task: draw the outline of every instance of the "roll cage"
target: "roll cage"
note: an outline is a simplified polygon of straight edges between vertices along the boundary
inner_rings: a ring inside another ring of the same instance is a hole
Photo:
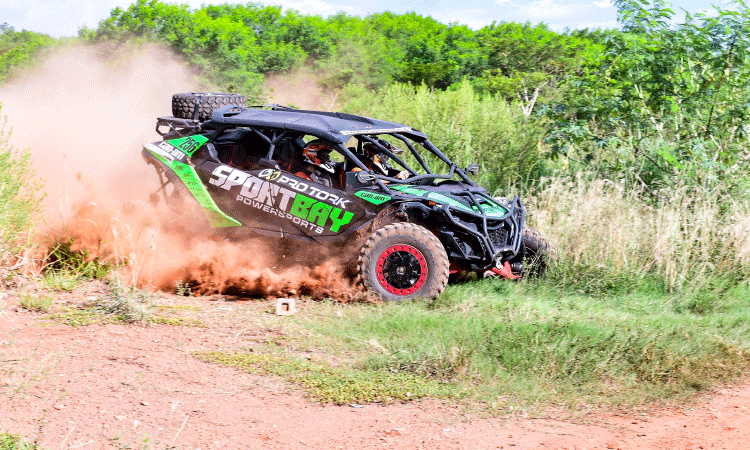
[[[371,177],[382,190],[392,193],[385,182],[419,184],[427,180],[450,180],[456,175],[465,183],[472,187],[478,187],[459,166],[452,161],[427,139],[426,135],[405,125],[382,121],[349,114],[299,110],[279,105],[254,106],[246,108],[229,105],[215,110],[210,121],[202,122],[195,120],[170,117],[158,117],[156,128],[157,133],[168,139],[186,136],[190,134],[208,132],[209,143],[213,143],[223,132],[229,129],[239,127],[247,128],[270,146],[263,162],[273,165],[277,145],[294,132],[308,134],[327,141],[346,159]],[[253,108],[263,108],[269,106],[271,111],[291,112],[300,115],[335,117],[350,122],[383,125],[379,128],[353,131],[343,130],[317,129],[311,126],[289,127],[288,123],[270,120],[258,121],[237,119],[238,115]],[[405,181],[371,171],[345,144],[350,137],[355,137],[358,142],[357,153],[361,154],[363,142],[371,144],[405,169],[410,175]],[[420,174],[406,162],[377,140],[377,136],[391,136],[404,144],[425,173]],[[412,143],[417,142],[450,168],[447,174],[435,174]],[[271,136],[267,135],[267,130],[271,130]],[[168,129],[162,130],[165,125]]]

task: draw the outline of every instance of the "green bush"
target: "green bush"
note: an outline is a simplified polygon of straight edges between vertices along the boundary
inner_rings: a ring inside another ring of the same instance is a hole
[[[565,94],[554,106],[544,109],[554,123],[547,138],[555,153],[571,162],[571,167],[581,170],[593,170],[605,177],[625,177],[654,191],[663,187],[698,186],[743,195],[747,190],[750,155],[747,124],[750,108],[746,95],[746,81],[750,73],[750,43],[746,38],[750,30],[750,8],[742,1],[727,2],[726,9],[716,8],[715,14],[687,14],[683,23],[678,23],[673,10],[664,2],[647,2],[639,0],[615,0],[622,31],[607,38],[602,54],[581,75],[564,78],[560,92]]]
[[[31,64],[37,59],[40,52],[53,45],[56,41],[47,35],[23,30],[18,32],[6,23],[0,24],[0,82],[6,81],[17,68],[26,66]]]
[[[14,148],[10,142],[11,131],[7,129],[7,118],[0,125],[0,257],[6,257],[18,249],[22,242],[23,234],[33,227],[35,214],[39,211],[39,199],[37,195],[40,185],[36,180],[31,169],[28,151],[20,151]]]

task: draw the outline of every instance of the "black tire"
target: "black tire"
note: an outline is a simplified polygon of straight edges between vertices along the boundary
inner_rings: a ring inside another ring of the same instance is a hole
[[[523,262],[523,276],[542,276],[547,269],[551,261],[555,257],[556,249],[546,237],[535,229],[528,227],[524,227],[522,236],[524,253]]]
[[[174,117],[185,119],[196,119],[200,121],[208,120],[214,110],[222,106],[233,105],[244,107],[246,106],[246,98],[240,94],[220,93],[179,93],[172,96],[172,113]],[[199,99],[200,99],[197,118],[195,107]]]
[[[419,298],[435,298],[444,291],[449,278],[449,262],[445,249],[436,236],[422,226],[410,223],[393,223],[376,230],[369,238],[361,249],[358,264],[358,275],[364,286],[388,301],[398,301]]]

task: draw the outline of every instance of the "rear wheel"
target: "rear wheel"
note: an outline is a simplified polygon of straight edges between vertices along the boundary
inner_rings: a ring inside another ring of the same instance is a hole
[[[359,277],[366,288],[373,291],[389,302],[418,298],[434,298],[443,292],[448,281],[449,271],[448,257],[442,244],[433,234],[423,227],[410,223],[394,223],[381,228],[374,232],[361,249],[358,264]]]
[[[244,107],[246,106],[246,98],[240,94],[220,93],[179,93],[172,96],[172,113],[174,117],[185,119],[196,119],[200,121],[208,120],[214,110],[222,106],[233,105]],[[199,105],[196,113],[196,103]]]

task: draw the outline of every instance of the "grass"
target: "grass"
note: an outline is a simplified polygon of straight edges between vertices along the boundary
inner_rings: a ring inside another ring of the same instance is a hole
[[[76,249],[76,243],[71,239],[57,241],[54,246],[50,249],[46,258],[47,264],[44,270],[43,281],[47,288],[59,291],[71,291],[87,280],[105,278],[112,268],[110,264],[93,257],[85,250]]]
[[[572,174],[543,181],[524,197],[531,225],[546,234],[556,246],[559,259],[556,271],[549,273],[557,282],[590,295],[618,295],[649,286],[652,290],[675,294],[686,293],[691,296],[695,291],[716,292],[728,289],[750,277],[750,198],[738,198],[695,187],[667,189],[660,191],[661,200],[657,203],[639,188],[629,188],[621,183],[593,178],[590,174]]]
[[[123,286],[117,279],[111,286],[109,295],[99,300],[94,304],[92,309],[96,312],[104,316],[113,318],[115,322],[128,323],[142,322],[150,318],[151,314],[148,307],[149,298],[149,294],[145,291],[132,287]]]
[[[253,352],[225,349],[220,352],[196,354],[202,359],[282,378],[299,386],[314,399],[335,404],[404,401],[426,397],[467,399],[501,413],[512,406],[603,404],[608,405],[639,405],[650,402],[681,401],[739,377],[750,368],[750,310],[745,299],[750,298],[750,242],[747,238],[750,221],[750,203],[742,199],[729,199],[695,191],[674,191],[664,204],[650,204],[637,189],[627,189],[612,182],[592,180],[582,176],[544,181],[527,196],[531,225],[550,236],[559,256],[544,279],[516,283],[481,281],[450,286],[437,301],[374,305],[307,304],[302,314],[284,319],[278,334],[261,332],[260,348]],[[156,311],[147,293],[113,284],[110,294],[82,308],[51,312],[48,317],[74,325],[97,323],[154,323],[201,326],[201,321]],[[62,286],[66,276],[95,277],[105,266],[91,266],[91,259],[62,245],[49,273],[61,276],[55,283]],[[27,297],[24,308],[45,308],[42,302]],[[174,287],[184,296],[191,293],[179,284]],[[332,313],[333,308],[344,310],[343,318]]]
[[[115,323],[151,323],[156,317],[151,311],[150,304],[151,300],[150,293],[136,288],[124,286],[118,279],[114,279],[110,284],[107,294],[81,305],[53,308],[51,307],[52,299],[44,312],[48,312],[46,318],[53,321],[60,322],[73,326],[85,326],[94,324]],[[29,310],[33,305],[32,300],[24,300],[31,297],[27,295],[21,302],[22,306]],[[29,303],[28,308],[23,302]]]
[[[27,294],[21,299],[21,306],[26,309],[48,313],[46,319],[76,327],[97,324],[117,323],[124,324],[163,324],[173,326],[205,327],[204,323],[198,318],[181,316],[180,311],[184,309],[196,311],[196,307],[176,307],[154,304],[152,293],[137,288],[125,286],[116,279],[110,283],[110,288],[107,294],[85,304],[74,307],[53,307],[53,299],[47,296],[39,297],[34,297]]]
[[[26,293],[21,299],[20,306],[30,311],[41,312],[49,312],[53,304],[53,298],[50,296],[33,296]]]
[[[530,410],[550,404],[574,409],[583,404],[633,407],[654,402],[687,401],[719,384],[740,378],[750,367],[750,308],[746,303],[750,290],[748,284],[686,298],[648,289],[604,297],[582,294],[548,281],[523,282],[481,281],[451,286],[436,301],[361,305],[308,302],[300,314],[286,319],[275,340],[251,352],[226,351],[196,354],[199,358],[239,368],[249,372],[278,376],[301,387],[314,399],[338,404],[380,401],[406,401],[421,397],[454,398],[481,405],[496,414],[508,413],[513,407]],[[698,313],[695,304],[709,298],[712,306],[709,312]]]
[[[29,230],[32,229],[40,209],[40,199],[37,194],[41,186],[34,176],[30,161],[30,156],[28,150],[17,150],[11,143],[11,131],[7,125],[7,117],[0,115],[0,260],[10,255],[16,254],[23,246]],[[0,103],[0,114],[3,107]]]
[[[29,443],[25,440],[20,437],[21,436],[5,433],[0,433],[0,450],[40,450],[40,448],[37,444],[33,443]]]
[[[72,291],[81,285],[81,284],[87,280],[74,272],[64,271],[48,271],[44,273],[42,280],[45,287],[55,291],[65,291],[69,292]]]
[[[47,315],[48,320],[76,327],[87,326],[97,324],[109,324],[113,323],[124,324],[140,324],[144,325],[159,324],[174,326],[206,327],[203,321],[198,318],[193,318],[153,313],[149,310],[142,312],[124,312],[118,307],[113,310],[110,302],[108,301],[94,303],[85,307],[79,308],[67,307]],[[140,306],[136,307],[140,310]]]
[[[61,323],[75,327],[116,323],[123,324],[133,324],[133,322],[116,315],[102,314],[99,309],[95,307],[77,308],[66,308],[49,314],[46,319],[56,322]],[[207,326],[199,319],[174,316],[167,316],[159,314],[155,314],[149,316],[138,323],[145,325],[156,324],[160,324],[174,326],[204,327]]]
[[[279,376],[294,384],[299,385],[306,394],[317,401],[339,405],[358,403],[389,403],[412,400],[425,397],[442,398],[453,397],[458,394],[454,386],[413,373],[382,368],[377,369],[334,367],[326,363],[314,362],[298,356],[278,355],[266,353],[226,352],[216,351],[212,352],[201,352],[194,354],[198,359],[237,368],[250,373]]]
[[[480,95],[473,91],[470,82],[463,82],[446,91],[434,90],[425,85],[392,84],[377,91],[353,92],[344,110],[348,112],[405,124],[425,132],[439,149],[461,167],[466,167],[473,162],[479,163],[480,169],[475,181],[492,192],[501,186],[526,182],[539,176],[541,161],[539,140],[546,134],[541,121],[525,117],[517,103],[510,104],[501,96]],[[434,157],[421,151],[433,171],[447,173],[450,169]],[[419,167],[418,163],[408,156],[408,150],[404,156],[412,167]]]

